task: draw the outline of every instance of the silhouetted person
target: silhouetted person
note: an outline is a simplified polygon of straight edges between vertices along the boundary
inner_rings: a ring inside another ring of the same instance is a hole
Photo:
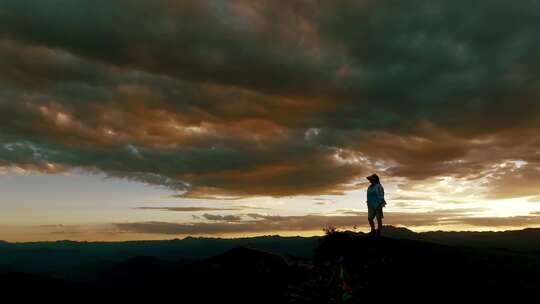
[[[380,182],[379,175],[373,174],[365,178],[367,178],[370,182],[370,185],[367,190],[368,219],[371,229],[370,235],[375,235],[380,236],[383,223],[383,208],[386,204],[384,197],[384,189]],[[377,217],[378,230],[375,229],[374,218]]]

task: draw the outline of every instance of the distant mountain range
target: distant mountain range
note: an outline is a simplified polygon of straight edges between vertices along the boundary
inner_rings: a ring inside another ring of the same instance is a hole
[[[249,247],[258,248],[272,252],[277,252],[300,257],[311,258],[319,237],[296,237],[262,236],[260,237],[228,239],[216,238],[200,238],[190,237],[180,240],[111,242],[78,242],[70,241],[19,243],[0,243],[0,270],[21,272],[52,276],[73,281],[83,281],[95,278],[105,267],[129,259],[142,256],[154,257],[166,261],[187,263],[217,255],[236,247]]]
[[[189,238],[183,240],[127,242],[113,243],[63,242],[0,244],[0,285],[6,291],[18,294],[20,303],[51,300],[57,303],[218,303],[246,301],[257,303],[358,303],[387,290],[415,290],[421,287],[421,293],[432,292],[459,294],[466,292],[512,295],[520,295],[540,289],[540,229],[500,232],[436,232],[416,233],[404,228],[385,227],[383,238],[375,238],[349,231],[331,233],[323,237],[289,237],[269,236],[239,239]],[[20,289],[33,292],[17,293]]]
[[[484,232],[464,232],[442,231],[436,231],[417,233],[405,228],[389,226],[385,226],[384,231],[385,235],[395,238],[415,240],[431,242],[449,245],[470,247],[475,248],[488,248],[527,252],[540,250],[540,228],[529,228],[521,230],[513,230],[497,232],[488,231]]]

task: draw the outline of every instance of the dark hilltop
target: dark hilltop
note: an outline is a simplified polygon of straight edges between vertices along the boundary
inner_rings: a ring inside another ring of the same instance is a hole
[[[418,295],[436,294],[450,296],[473,295],[485,297],[516,296],[534,292],[540,288],[540,230],[536,229],[496,233],[450,232],[415,233],[403,228],[385,227],[386,236],[379,238],[355,232],[327,229],[325,236],[308,238],[272,236],[232,240],[220,239],[190,238],[184,240],[113,243],[88,243],[66,242],[18,244],[3,243],[0,247],[1,264],[0,282],[8,296],[16,296],[19,303],[223,303],[227,301],[261,303],[360,303],[368,299],[378,299],[397,295],[400,291]]]

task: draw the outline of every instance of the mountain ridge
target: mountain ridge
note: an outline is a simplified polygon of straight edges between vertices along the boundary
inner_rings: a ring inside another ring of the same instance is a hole
[[[368,299],[376,299],[387,290],[417,291],[420,286],[424,296],[430,293],[462,295],[466,293],[516,296],[540,289],[540,256],[527,253],[455,246],[423,241],[385,237],[378,238],[350,231],[332,231],[318,239],[313,258],[304,258],[249,246],[237,246],[217,255],[183,264],[146,256],[140,256],[107,265],[100,274],[90,281],[79,282],[11,272],[0,272],[0,280],[15,288],[17,284],[26,288],[33,288],[34,283],[48,288],[41,294],[36,294],[36,299],[53,299],[58,303],[71,303],[73,295],[85,294],[79,303],[176,303],[185,302],[214,303],[223,301],[269,303],[360,303]],[[24,296],[34,297],[31,293]]]

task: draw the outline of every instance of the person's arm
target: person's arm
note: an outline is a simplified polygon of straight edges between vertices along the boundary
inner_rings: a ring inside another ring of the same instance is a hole
[[[377,188],[378,190],[378,196],[380,201],[383,207],[386,204],[384,196],[384,188],[379,184]]]

